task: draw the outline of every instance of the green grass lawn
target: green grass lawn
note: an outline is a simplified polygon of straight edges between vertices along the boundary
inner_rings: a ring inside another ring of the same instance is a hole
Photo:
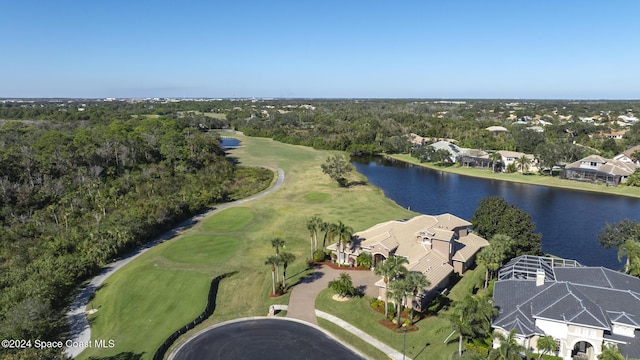
[[[265,258],[274,252],[270,244],[271,238],[280,237],[286,241],[285,250],[295,254],[298,258],[287,270],[287,284],[293,284],[311,272],[305,268],[309,250],[309,237],[305,222],[315,214],[330,222],[341,221],[359,231],[384,221],[409,217],[413,214],[386,198],[380,189],[365,184],[345,189],[322,173],[320,166],[332,152],[320,151],[305,147],[284,144],[263,138],[254,138],[233,134],[245,145],[232,151],[230,155],[245,165],[269,165],[283,168],[287,175],[281,189],[260,199],[214,214],[177,237],[152,249],[110,277],[96,294],[92,304],[99,311],[90,317],[93,339],[115,339],[115,349],[87,349],[78,358],[85,359],[91,356],[112,356],[123,353],[142,354],[144,359],[150,359],[159,345],[174,331],[195,318],[204,308],[210,282],[215,276],[231,272],[235,274],[221,281],[214,314],[202,324],[181,338],[179,342],[209,325],[236,318],[267,314],[269,304],[288,304],[289,294],[273,299],[268,296],[271,288],[270,268],[264,265]],[[352,180],[364,181],[362,176],[354,174]]]
[[[420,163],[418,159],[412,157],[408,154],[393,154],[388,157],[437,170],[468,176],[507,181],[562,188],[575,190],[595,192],[634,197],[640,197],[640,188],[621,185],[616,187],[562,179],[558,177],[544,176],[536,174],[506,173],[494,173],[490,170],[485,170],[466,167],[460,167],[456,165],[450,166],[439,166],[432,163]]]
[[[403,334],[394,332],[384,327],[378,323],[384,316],[373,310],[370,305],[371,298],[365,297],[352,299],[345,302],[338,302],[332,299],[333,292],[329,289],[325,289],[318,296],[315,304],[316,308],[336,316],[344,320],[399,351],[403,352]],[[413,359],[449,359],[458,350],[457,336],[452,336],[445,344],[445,340],[451,332],[446,319],[441,315],[447,313],[445,308],[438,315],[425,318],[416,323],[420,330],[416,332],[409,332],[406,336],[406,355]],[[480,267],[465,273],[451,290],[447,297],[454,301],[459,300],[472,293],[476,289],[483,286],[484,276],[484,268]],[[323,327],[373,359],[384,359],[388,357],[379,357],[376,350],[358,338],[344,330],[328,322],[319,320],[319,324]]]
[[[378,323],[385,316],[376,312],[370,306],[371,298],[365,297],[352,299],[345,302],[338,302],[332,299],[333,292],[329,289],[324,289],[316,299],[316,308],[341,318],[402,353],[404,336],[401,332],[392,331]],[[444,339],[449,335],[448,323],[445,319],[433,316],[422,320],[417,323],[419,330],[414,332],[407,332],[406,337],[406,355],[413,359],[450,359],[451,355],[457,350],[457,343],[444,343]],[[363,351],[355,342],[353,346]],[[331,327],[326,328],[331,331]]]

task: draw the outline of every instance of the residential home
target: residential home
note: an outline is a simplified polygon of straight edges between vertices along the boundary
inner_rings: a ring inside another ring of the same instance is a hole
[[[431,285],[416,300],[418,309],[424,305],[430,298],[449,286],[449,281],[453,273],[463,274],[474,263],[476,254],[481,248],[490,245],[486,240],[468,231],[472,223],[447,213],[438,216],[421,215],[408,219],[390,221],[378,224],[368,229],[354,234],[351,243],[343,249],[342,244],[335,243],[327,247],[332,253],[333,258],[340,264],[351,265],[355,264],[357,256],[364,252],[370,253],[373,259],[374,267],[384,261],[391,256],[399,256],[408,259],[407,270],[420,272],[428,279]],[[379,289],[379,298],[385,298],[385,285],[382,279],[375,284]]]
[[[618,119],[624,121],[622,122],[634,124],[638,122],[640,120],[632,114],[630,112],[630,114],[618,116]]]
[[[502,133],[506,133],[508,131],[505,127],[499,126],[490,126],[485,129],[495,135],[497,135]]]
[[[516,159],[522,158],[523,156],[529,159],[530,161],[529,167],[529,171],[537,171],[538,169],[537,162],[533,154],[527,154],[519,152],[511,151],[501,150],[497,151],[502,157],[503,171],[506,171],[507,166],[511,164],[516,164]]]
[[[538,133],[542,133],[544,132],[544,128],[540,126],[530,126],[532,127],[527,127],[527,129]]]
[[[637,164],[624,162],[620,160],[611,159],[607,159],[597,155],[591,155],[568,165],[564,169],[562,177],[566,179],[598,183],[603,183],[609,185],[616,186],[627,181],[628,177],[638,168]]]
[[[577,359],[596,360],[605,345],[611,344],[618,347],[625,358],[640,358],[640,279],[602,267],[585,267],[572,260],[524,255],[513,259],[499,271],[498,279],[494,285],[493,302],[499,314],[492,322],[492,329],[505,335],[515,330],[516,339],[520,344],[533,351],[537,350],[537,341],[543,336],[552,336],[557,344],[554,354],[566,360]],[[500,345],[494,342],[494,348]]]
[[[425,138],[414,133],[411,133],[410,136],[410,140],[414,148],[423,146],[426,142],[426,140]]]
[[[463,149],[463,153],[458,157],[458,161],[462,166],[466,166],[475,168],[486,169],[493,169],[493,160],[489,159],[489,155],[486,151],[475,149]]]
[[[628,131],[624,130],[623,131],[619,131],[603,132],[599,132],[599,135],[605,137],[612,139],[622,139],[625,134]]]
[[[439,150],[443,149],[449,152],[451,161],[454,163],[457,162],[459,155],[460,157],[463,153],[463,149],[452,143],[448,141],[439,141],[434,143],[429,145],[429,146],[433,147],[436,151]]]
[[[633,155],[635,154],[633,153],[640,152],[640,145],[638,145],[628,149],[621,154],[613,158],[617,160],[621,160],[624,162],[629,162],[634,163],[639,166],[640,166],[640,158],[639,158]],[[621,156],[621,155],[625,157],[625,159],[617,159],[615,158]]]

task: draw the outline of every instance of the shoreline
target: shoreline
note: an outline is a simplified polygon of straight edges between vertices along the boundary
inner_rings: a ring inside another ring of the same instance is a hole
[[[438,166],[431,163],[423,163],[407,154],[379,154],[386,158],[438,171],[460,175],[491,180],[503,181],[540,186],[559,188],[576,191],[583,191],[608,195],[623,196],[633,198],[640,198],[640,188],[635,188],[624,186],[611,187],[607,186],[569,180],[535,174],[525,175],[518,173],[509,174],[505,173],[495,173],[485,170],[478,169],[453,165],[449,167]]]

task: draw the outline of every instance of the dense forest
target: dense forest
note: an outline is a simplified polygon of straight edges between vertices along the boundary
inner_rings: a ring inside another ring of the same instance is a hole
[[[218,125],[214,119],[176,115],[132,116],[133,112],[146,113],[142,105],[120,104],[109,105],[93,104],[86,107],[86,111],[77,111],[77,105],[61,107],[57,104],[46,103],[28,107],[5,105],[0,107],[0,224],[2,231],[0,242],[0,339],[64,339],[65,330],[64,314],[79,285],[116,257],[154,238],[180,221],[205,209],[212,204],[229,200],[264,188],[273,178],[272,172],[265,169],[238,167],[227,160],[215,132],[203,131],[211,125]],[[0,349],[0,357],[35,358],[53,356],[53,352],[39,353],[32,349],[17,353]]]

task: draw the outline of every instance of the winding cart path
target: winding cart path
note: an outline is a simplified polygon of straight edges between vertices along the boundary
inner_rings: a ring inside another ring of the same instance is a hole
[[[93,296],[98,287],[110,276],[121,268],[135,259],[150,249],[162,243],[175,237],[204,218],[216,212],[251,201],[265,196],[279,189],[282,185],[285,178],[285,174],[283,170],[279,168],[270,166],[263,166],[277,171],[277,178],[274,186],[250,197],[220,205],[204,213],[195,216],[181,223],[171,230],[154,240],[144,245],[137,250],[110,264],[104,268],[100,274],[93,278],[89,284],[78,294],[72,303],[70,309],[67,313],[67,317],[70,328],[70,342],[74,344],[88,343],[91,339],[91,331],[86,312],[86,308],[89,301]],[[68,356],[74,358],[82,352],[84,347],[67,347],[64,352]]]

